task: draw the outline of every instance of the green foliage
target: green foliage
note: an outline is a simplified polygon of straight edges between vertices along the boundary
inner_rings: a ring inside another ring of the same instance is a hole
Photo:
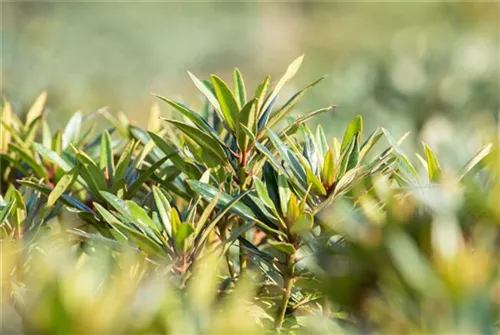
[[[484,147],[456,174],[424,143],[424,158],[418,154],[428,178],[423,178],[401,146],[406,135],[397,140],[384,128],[377,128],[365,139],[361,115],[350,122],[343,136],[328,140],[320,126],[314,132],[304,123],[315,115],[332,110],[333,106],[319,109],[276,130],[306,92],[320,81],[315,81],[278,107],[278,96],[300,67],[302,56],[294,60],[273,88],[268,76],[251,95],[238,68],[233,73],[234,88],[215,75],[205,82],[190,74],[195,85],[207,99],[207,113],[197,111],[167,98],[159,97],[183,116],[185,120],[168,119],[160,126],[145,130],[105,111],[88,117],[76,112],[63,131],[52,132],[44,120],[45,93],[38,98],[22,123],[6,100],[2,108],[0,230],[2,249],[2,307],[18,317],[29,332],[217,333],[310,332],[431,332],[460,331],[491,332],[498,321],[498,274],[494,264],[498,254],[498,179],[497,152],[491,144]],[[103,115],[112,125],[96,137],[90,120]],[[380,139],[387,139],[386,148],[380,149]],[[478,305],[484,313],[472,313]]]

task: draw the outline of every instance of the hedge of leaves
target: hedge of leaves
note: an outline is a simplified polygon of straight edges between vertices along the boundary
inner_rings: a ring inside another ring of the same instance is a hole
[[[273,86],[269,76],[253,91],[248,89],[240,72],[235,68],[232,88],[215,74],[205,81],[189,75],[207,102],[199,112],[165,97],[157,96],[179,114],[177,119],[158,119],[158,109],[153,109],[149,129],[140,128],[122,116],[100,111],[90,115],[74,114],[63,130],[53,131],[45,120],[46,92],[39,97],[21,120],[5,99],[1,116],[0,152],[1,182],[0,215],[2,298],[2,327],[5,332],[49,333],[205,333],[222,334],[280,332],[306,333],[387,332],[494,332],[499,319],[500,287],[498,268],[500,222],[497,142],[495,138],[459,169],[444,166],[426,143],[421,154],[409,156],[400,147],[406,135],[398,139],[381,127],[366,135],[361,115],[352,120],[342,135],[328,140],[321,127],[311,130],[305,123],[314,116],[335,110],[333,104],[297,118],[288,117],[298,102],[321,78],[290,97],[282,106],[277,103],[282,88],[292,79],[303,61],[299,56]],[[110,127],[97,134],[96,125],[105,121]]]

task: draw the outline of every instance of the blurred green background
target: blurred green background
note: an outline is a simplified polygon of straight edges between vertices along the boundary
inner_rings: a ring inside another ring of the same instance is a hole
[[[319,120],[330,134],[336,133],[356,114],[362,114],[369,128],[382,125],[398,135],[413,129],[413,140],[424,139],[438,150],[457,143],[477,149],[481,127],[498,122],[499,97],[499,4],[492,2],[419,2],[407,3],[385,2],[274,2],[211,2],[131,3],[11,2],[2,4],[2,93],[11,100],[18,112],[24,112],[42,90],[49,90],[49,121],[55,126],[63,124],[78,109],[88,113],[107,105],[112,112],[123,111],[138,123],[145,125],[149,108],[154,101],[153,92],[191,104],[199,104],[200,98],[186,73],[187,69],[203,78],[214,72],[229,80],[234,65],[241,69],[251,90],[269,73],[277,80],[291,60],[303,53],[307,54],[302,69],[289,86],[289,94],[324,74],[329,77],[310,93],[299,107],[298,113],[337,103],[337,111]],[[172,113],[166,106],[161,105],[163,114]]]

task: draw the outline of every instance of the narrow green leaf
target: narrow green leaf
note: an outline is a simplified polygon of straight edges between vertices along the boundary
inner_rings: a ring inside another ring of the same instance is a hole
[[[274,88],[272,92],[266,100],[262,107],[262,111],[265,111],[270,104],[275,98],[279,93],[285,84],[294,77],[300,67],[303,60],[304,55],[301,55],[292,62],[288,67],[284,75],[278,82]]]
[[[288,136],[298,131],[300,125],[301,125],[306,122],[310,119],[321,114],[331,111],[337,107],[336,105],[332,105],[327,107],[316,110],[310,113],[300,117],[294,120],[294,122],[288,125],[281,131],[280,136],[280,137],[286,135]]]
[[[254,95],[254,97],[256,104],[255,108],[256,108],[254,125],[253,132],[257,135],[258,120],[259,120],[261,115],[264,111],[262,109],[262,105],[264,102],[265,97],[270,86],[271,77],[267,76],[265,80],[258,86]]]
[[[9,142],[5,142],[8,144],[11,143],[11,137],[20,146],[26,149],[29,149],[29,147],[25,142],[20,136],[20,130],[15,130],[11,125],[7,124],[4,120],[0,120],[0,122],[2,126],[2,133],[8,133],[9,135]]]
[[[221,113],[221,107],[217,99],[210,89],[207,86],[207,85],[200,80],[190,72],[188,70],[188,73],[195,85],[208,100],[210,103],[219,114]]]
[[[373,147],[383,135],[383,133],[381,133],[379,128],[375,129],[372,133],[363,144],[361,147],[359,154],[359,160],[360,162]]]
[[[77,110],[77,112],[73,114],[73,115],[67,124],[62,135],[62,148],[64,149],[73,141],[77,140],[79,136],[83,120],[83,116],[81,112]]]
[[[328,149],[328,150],[324,159],[323,168],[322,167],[321,177],[323,184],[328,188],[332,186],[335,180],[335,159],[332,150]]]
[[[305,128],[305,142],[304,146],[303,155],[306,159],[308,164],[311,168],[314,174],[318,174],[319,176],[319,159],[318,155],[317,146],[312,135],[307,127],[303,127]]]
[[[162,164],[170,158],[170,156],[166,156],[161,159],[153,164],[147,169],[146,170],[141,172],[139,176],[130,186],[127,192],[127,198],[131,198],[135,193],[144,183],[157,169],[161,167]]]
[[[70,196],[65,194],[61,194],[61,200],[65,205],[69,207],[74,208],[87,213],[93,213],[91,209],[87,206],[81,202]],[[25,180],[20,180],[19,183],[23,185],[31,188],[47,196],[49,195],[52,190],[53,189],[45,185]]]
[[[1,116],[0,129],[0,152],[7,152],[10,141],[12,136],[10,132],[3,129],[3,124],[10,126],[13,118],[13,114],[11,105],[8,100],[4,98],[3,105],[0,116]]]
[[[47,97],[47,92],[43,91],[37,98],[33,104],[30,108],[26,116],[26,125],[28,125],[42,114],[44,108],[46,103]]]
[[[491,143],[484,147],[471,158],[464,168],[459,178],[459,181],[469,174],[470,171],[482,161],[491,153],[493,146]]]
[[[419,182],[419,178],[418,174],[416,170],[400,147],[400,142],[410,133],[406,133],[399,141],[395,140],[393,136],[384,128],[381,128],[384,134],[392,147],[392,149],[396,152],[398,159],[396,163],[400,172],[404,174],[405,180],[407,180],[411,185],[415,185]]]
[[[127,145],[123,151],[117,163],[114,176],[116,181],[117,180],[118,180],[125,177],[126,172],[129,167],[132,155],[135,145],[135,140],[130,140]]]
[[[347,171],[341,178],[340,178],[335,188],[335,190],[334,195],[337,196],[351,188],[354,184],[353,181],[354,183],[357,179],[359,182],[360,178],[356,179],[362,172],[364,167],[360,166]]]
[[[354,145],[352,150],[349,155],[346,171],[348,171],[354,168],[358,165],[359,157],[359,141],[357,137],[355,137],[354,140]]]
[[[252,132],[251,130],[241,123],[240,122],[240,126],[243,131],[243,132],[247,137],[248,142],[247,143],[245,149],[246,150],[247,150],[249,145],[250,147],[256,140],[255,136]]]
[[[140,206],[134,201],[125,201],[127,207],[133,219],[134,223],[139,224],[140,227],[145,230],[152,229],[154,233],[159,235],[160,231],[158,226],[148,215],[145,209]]]
[[[441,169],[437,158],[435,154],[429,146],[424,143],[422,143],[426,155],[427,163],[427,168],[428,172],[429,180],[435,182],[439,180],[441,173]]]
[[[165,230],[170,238],[172,235],[172,227],[169,215],[170,215],[171,209],[170,204],[168,200],[158,187],[153,186],[152,190],[156,208],[158,210],[160,218]]]
[[[263,202],[266,206],[273,210],[275,209],[274,203],[273,202],[268,193],[265,185],[258,177],[254,176],[253,178],[257,193],[259,197]]]
[[[106,130],[104,130],[103,135],[101,139],[100,158],[100,166],[99,164],[100,170],[107,169],[109,183],[113,183],[114,171],[115,170],[114,163],[114,156],[111,138],[109,132]]]
[[[209,201],[213,200],[213,199],[219,195],[220,191],[216,188],[207,184],[201,182],[197,180],[188,180],[187,182],[192,189],[197,193]],[[252,211],[247,206],[242,203],[236,203],[231,209],[232,212],[238,215],[242,218],[246,220],[255,221],[259,221]],[[218,205],[219,208],[222,208],[228,205],[234,198],[226,193],[220,193],[220,199]]]
[[[159,95],[154,95],[167,103],[178,111],[196,125],[200,129],[210,133],[215,132],[209,124],[196,112],[190,109],[186,106],[182,104],[173,101],[167,98],[163,97]]]
[[[129,209],[127,205],[124,201],[113,194],[110,193],[105,191],[101,191],[100,193],[103,198],[118,212],[125,217],[131,220],[132,220],[132,216]]]
[[[305,185],[307,180],[305,170],[304,172],[304,167],[300,164],[296,154],[291,151],[272,130],[268,129],[269,138],[279,153],[281,157],[288,165],[294,173],[299,180]]]
[[[269,240],[267,241],[270,246],[279,251],[283,252],[287,254],[294,254],[296,251],[293,245],[289,243],[284,242],[280,242],[272,240]]]
[[[59,198],[66,190],[70,186],[75,182],[78,176],[79,171],[79,167],[78,165],[65,174],[59,181],[49,194],[47,202],[47,206],[53,206]]]
[[[154,133],[150,133],[151,138],[162,152],[167,156],[171,156],[171,160],[174,165],[181,171],[186,174],[190,178],[199,178],[201,172],[191,163],[181,157],[175,148],[174,148],[162,138]]]
[[[104,236],[101,234],[96,234],[90,233],[77,229],[73,230],[70,230],[69,233],[72,234],[83,237],[90,240],[102,243],[113,248],[122,249],[126,248],[133,249],[127,244],[127,240],[124,235],[120,235],[121,240],[109,238]],[[113,230],[110,231],[114,238],[115,236],[113,233],[118,232],[119,234],[123,234],[121,232]]]
[[[306,176],[306,182],[307,183],[303,184],[304,189],[308,187],[308,186],[312,187],[313,190],[321,195],[326,195],[326,190],[321,182],[321,181],[314,171],[305,157],[299,153],[297,153],[297,156],[300,162],[300,166],[304,169]]]
[[[14,208],[16,204],[16,202],[15,200],[9,203],[4,207],[0,210],[0,226],[4,223]]]
[[[313,172],[310,168],[311,167],[306,166],[305,170],[306,170],[307,185],[303,186],[311,185],[313,190],[321,195],[326,195],[326,190],[321,182],[321,181]]]
[[[271,77],[269,76],[267,76],[263,82],[258,86],[254,95],[255,99],[255,100],[262,101],[263,101],[264,96],[265,97],[270,86]]]
[[[203,132],[196,128],[181,122],[174,120],[170,120],[164,119],[168,122],[174,125],[202,148],[212,153],[221,160],[221,163],[225,162],[227,159],[224,151],[220,144],[211,137]]]
[[[291,194],[292,194],[289,186],[285,176],[282,174],[278,174],[278,190],[279,194],[281,211],[284,217],[288,216],[287,215],[288,204]]]
[[[348,145],[342,152],[340,158],[340,166],[338,170],[337,169],[337,174],[336,178],[338,179],[343,176],[342,175],[348,171],[348,166],[350,162],[351,154],[356,144],[356,139],[352,138]]]
[[[116,227],[116,230],[119,227],[123,229],[126,233],[130,235],[132,240],[136,243],[138,247],[150,254],[155,254],[160,256],[165,257],[164,253],[161,247],[153,240],[146,235],[141,232],[135,230],[131,228],[124,224],[108,211],[101,206],[97,203],[94,203],[94,206],[104,219],[107,222],[113,227]]]
[[[176,250],[178,250],[184,252],[186,251],[186,241],[190,235],[191,236],[194,232],[193,228],[190,224],[186,223],[181,223],[178,228],[177,232],[174,237]]]
[[[246,95],[246,91],[244,81],[241,73],[238,68],[235,68],[233,73],[234,87],[235,95],[237,103],[240,108],[246,104],[247,97]]]
[[[328,142],[327,141],[323,129],[321,125],[317,126],[316,134],[316,138],[317,148],[321,156],[324,157],[327,153],[329,150]]]
[[[83,151],[79,150],[77,155],[77,159],[81,164],[88,172],[94,181],[99,190],[108,190],[108,185],[104,176],[104,175],[95,162]],[[72,146],[72,144],[69,145]]]
[[[16,163],[16,165],[22,165],[22,163],[26,163],[32,170],[35,175],[40,178],[46,178],[48,175],[47,171],[44,165],[38,163],[28,151],[14,143],[9,143],[9,149],[17,153],[20,157]]]
[[[255,113],[256,113],[255,106],[255,100],[251,99],[241,110],[239,117],[240,125],[242,125],[246,128],[243,132],[239,132],[238,137],[238,143],[240,148],[242,152],[246,152],[248,145],[249,141],[252,137],[255,138],[255,137],[250,129],[254,129]],[[252,133],[251,137],[248,134],[248,132]]]
[[[290,178],[291,176],[289,173],[282,165],[274,156],[265,146],[258,142],[256,142],[256,148],[264,155],[267,160],[275,169],[280,171],[282,173],[288,175]]]
[[[182,223],[178,212],[175,208],[171,208],[170,215],[171,222],[172,228],[172,235],[174,236],[177,234],[179,227],[181,224]]]
[[[237,197],[232,199],[224,208],[220,210],[216,217],[208,223],[201,233],[199,236],[199,231],[196,232],[197,243],[195,252],[199,251],[202,246],[204,242],[208,237],[209,233],[212,231],[215,226],[226,214],[232,207],[238,203],[241,199],[247,195],[249,191],[245,191]],[[218,202],[219,197],[215,198],[214,197],[214,201]]]
[[[268,124],[265,126],[271,128],[280,122],[290,112],[291,112],[296,105],[307,92],[317,84],[325,78],[323,76],[300,91],[296,93],[279,109],[270,116]]]
[[[52,138],[51,147],[52,150],[58,154],[62,154],[61,153],[63,149],[62,138],[62,132],[59,130],[55,132]]]
[[[211,76],[211,81],[214,87],[217,99],[219,103],[225,121],[233,132],[238,133],[239,117],[239,110],[238,105],[235,98],[233,94],[225,82],[220,78],[214,75]]]
[[[71,165],[62,158],[55,152],[50,149],[49,149],[42,145],[35,142],[35,143],[32,144],[34,148],[42,157],[56,165],[66,172],[68,172],[74,167]]]
[[[28,128],[24,135],[24,140],[27,146],[31,145],[35,139],[36,135],[37,135],[40,124],[40,122],[42,119],[42,115],[40,115],[32,121],[31,122],[27,127]]]
[[[358,144],[362,137],[363,125],[362,117],[359,114],[357,117],[352,120],[348,126],[344,135],[343,140],[341,146],[341,151],[345,149],[349,144],[354,137],[358,137]]]
[[[45,147],[50,148],[51,148],[52,138],[52,134],[49,127],[48,123],[44,120],[42,122],[42,143]]]

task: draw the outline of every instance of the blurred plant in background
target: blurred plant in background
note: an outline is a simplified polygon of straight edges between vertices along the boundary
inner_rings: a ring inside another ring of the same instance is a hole
[[[461,135],[481,127],[471,120],[498,119],[499,61],[498,3],[490,2],[375,3],[337,2],[272,3],[268,2],[146,3],[10,3],[2,3],[2,93],[6,94],[20,112],[44,89],[51,91],[50,108],[55,110],[48,115],[51,124],[62,125],[59,113],[69,114],[81,108],[86,114],[107,105],[113,112],[121,110],[142,125],[146,122],[145,111],[155,99],[149,93],[175,93],[193,100],[185,101],[189,106],[198,102],[185,75],[185,69],[207,76],[213,70],[226,79],[231,75],[228,70],[237,65],[251,85],[257,85],[259,79],[281,67],[298,54],[305,53],[311,60],[297,80],[297,85],[308,78],[329,75],[298,109],[296,113],[318,108],[334,101],[339,105],[339,114],[334,118],[326,115],[316,121],[329,124],[325,130],[328,136],[340,131],[348,121],[358,114],[363,114],[368,130],[385,123],[390,131],[412,130],[416,141],[420,131],[437,124],[445,129],[432,137],[443,146],[446,155],[451,155],[447,145],[454,140],[469,142]],[[423,132],[425,142],[429,142],[429,132]],[[167,108],[162,108],[164,116],[171,112]],[[450,129],[461,129],[450,134]]]

